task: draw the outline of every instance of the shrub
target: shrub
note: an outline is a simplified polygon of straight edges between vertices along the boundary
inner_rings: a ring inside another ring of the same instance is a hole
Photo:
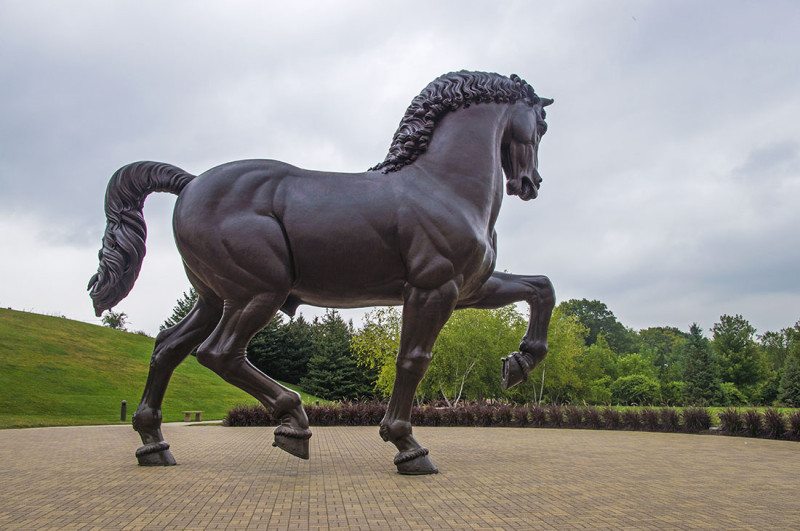
[[[548,425],[555,428],[561,427],[564,421],[564,408],[557,404],[552,404],[547,406],[547,417]]]
[[[387,407],[387,404],[380,402],[375,402],[367,404],[368,408],[367,410],[368,420],[366,423],[368,425],[377,426],[381,422],[385,415]]]
[[[738,389],[734,383],[730,382],[723,382],[720,387],[720,395],[719,400],[721,404],[737,406],[743,405],[748,402],[747,397]]]
[[[522,427],[528,426],[530,422],[529,417],[529,409],[524,406],[518,406],[513,408],[513,423],[515,426]]]
[[[635,409],[627,409],[622,412],[622,422],[625,428],[632,430],[639,430],[641,423],[641,419],[639,411]]]
[[[339,418],[341,425],[348,426],[356,425],[356,422],[358,418],[358,414],[353,403],[345,402],[340,405],[338,409]]]
[[[660,394],[660,387],[659,382],[651,378],[641,374],[634,374],[625,376],[619,378],[611,384],[610,388],[613,400],[617,403],[625,405],[638,404],[652,404],[657,400]]]
[[[751,437],[759,437],[762,430],[762,416],[756,409],[751,409],[744,412],[744,423],[745,433]]]
[[[535,405],[530,410],[530,424],[535,427],[543,427],[547,425],[547,410],[543,407],[539,405]]]
[[[490,405],[485,403],[481,403],[477,408],[475,415],[477,424],[485,427],[492,426],[494,423],[494,408]]]
[[[240,427],[247,426],[269,426],[278,424],[279,420],[274,418],[262,405],[252,405],[250,406],[237,406],[229,411],[223,421],[224,426]]]
[[[341,423],[339,408],[332,404],[329,405],[326,405],[317,407],[317,414],[316,416],[320,426],[333,426]]]
[[[576,406],[568,406],[564,409],[566,418],[566,422],[568,426],[573,428],[577,428],[581,427],[583,420],[583,413],[582,409]]]
[[[680,424],[680,416],[677,410],[673,408],[663,408],[661,411],[661,419],[662,429],[667,432],[675,432],[679,430]]]
[[[511,407],[507,404],[501,404],[495,411],[497,422],[500,426],[511,426],[513,418],[513,412]]]
[[[789,437],[794,440],[800,441],[800,411],[797,411],[791,414],[790,414],[788,419],[789,425]]]
[[[459,420],[459,425],[464,426],[470,426],[470,427],[475,425],[475,418],[472,405],[467,404],[462,407],[458,410]]]
[[[641,410],[640,415],[641,419],[641,423],[644,429],[650,431],[659,431],[661,428],[661,420],[658,412],[655,408],[648,407]]]
[[[666,405],[682,405],[685,386],[685,383],[681,381],[670,381],[661,385],[661,402]]]
[[[694,433],[709,429],[711,424],[711,416],[707,409],[702,407],[687,407],[682,411],[683,429],[688,433]]]
[[[447,426],[459,426],[460,422],[459,410],[455,408],[449,407],[442,411],[442,416],[441,421],[442,425]]]
[[[608,407],[603,410],[602,415],[604,423],[607,429],[616,430],[622,428],[622,419],[620,413],[616,410],[610,407]]]
[[[424,425],[424,407],[414,406],[411,413],[410,419],[411,425]]]
[[[736,408],[728,408],[718,414],[721,424],[722,431],[727,434],[732,435],[736,435],[740,434],[744,426],[742,415]]]
[[[772,408],[768,408],[763,412],[764,426],[767,437],[774,439],[778,439],[782,438],[786,431],[786,424],[783,416],[781,412]]]
[[[427,407],[423,408],[423,421],[424,425],[429,426],[438,426],[441,424],[442,414],[440,409],[432,406]]]
[[[603,427],[603,423],[601,415],[599,410],[593,406],[589,406],[584,409],[585,421],[587,426],[593,429],[600,429]]]

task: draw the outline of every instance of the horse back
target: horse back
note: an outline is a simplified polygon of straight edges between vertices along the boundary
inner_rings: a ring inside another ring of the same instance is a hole
[[[173,221],[176,241],[187,266],[202,262],[196,269],[241,267],[246,258],[235,264],[201,255],[215,249],[222,254],[243,239],[262,241],[264,245],[283,248],[271,254],[288,257],[269,267],[291,269],[293,295],[309,304],[344,307],[399,302],[406,272],[398,239],[396,187],[391,178],[378,172],[351,174],[303,170],[281,162],[265,160],[231,162],[198,176],[179,196]],[[269,274],[268,270],[261,269],[250,273],[262,275]],[[208,271],[205,276],[225,274]]]

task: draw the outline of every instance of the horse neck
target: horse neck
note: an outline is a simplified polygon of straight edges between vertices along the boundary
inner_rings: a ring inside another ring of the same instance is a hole
[[[437,186],[450,186],[454,195],[463,197],[471,204],[486,209],[493,223],[499,210],[504,188],[500,149],[502,137],[508,122],[509,105],[489,103],[475,105],[446,114],[436,126],[427,151],[412,165],[437,180]]]

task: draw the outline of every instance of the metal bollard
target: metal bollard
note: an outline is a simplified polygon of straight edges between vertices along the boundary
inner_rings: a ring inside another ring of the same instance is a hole
[[[127,403],[124,399],[121,404],[121,409],[120,420],[122,421],[126,421],[126,415]]]

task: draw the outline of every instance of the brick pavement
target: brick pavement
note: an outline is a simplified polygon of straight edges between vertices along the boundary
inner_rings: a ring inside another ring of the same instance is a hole
[[[380,440],[376,427],[315,427],[310,461],[301,461],[271,446],[271,428],[227,428],[211,425],[192,426],[180,423],[164,425],[164,432],[180,465],[168,468],[138,468],[133,453],[140,442],[129,426],[84,427],[0,430],[0,529],[557,529],[568,528],[695,529],[699,528],[736,529],[800,528],[800,443],[727,437],[635,432],[501,428],[414,428],[419,439],[428,446],[441,473],[434,476],[408,477],[395,474],[393,446]]]

